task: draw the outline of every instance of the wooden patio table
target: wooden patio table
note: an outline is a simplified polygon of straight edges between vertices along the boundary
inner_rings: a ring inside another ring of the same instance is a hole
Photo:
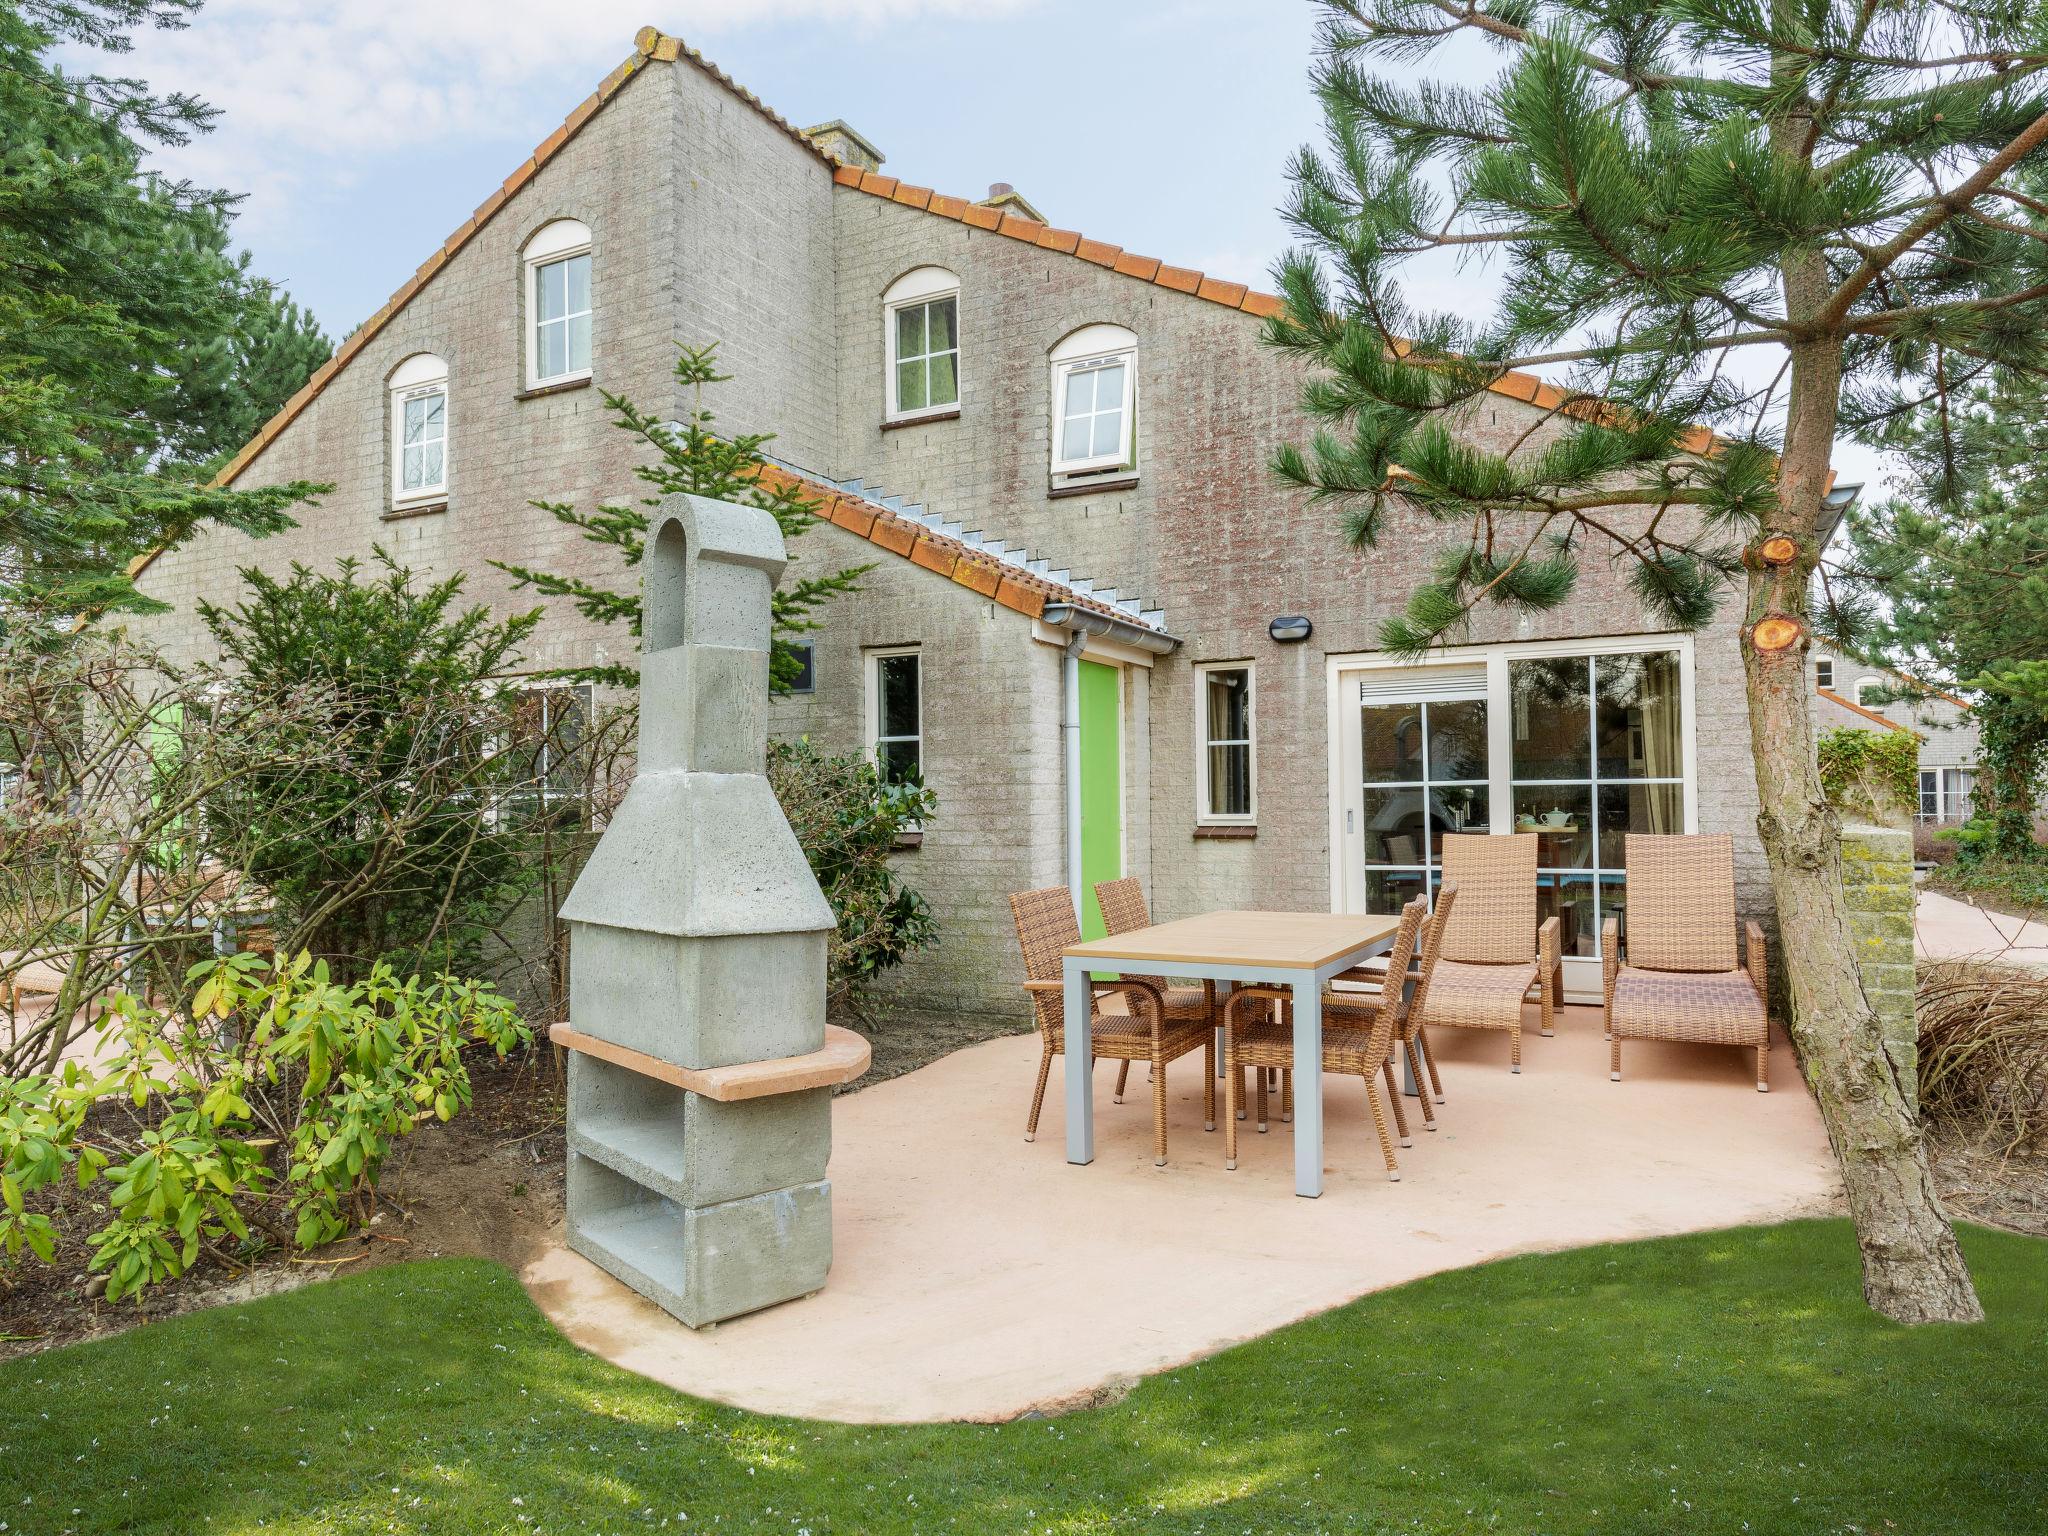
[[[1240,983],[1262,982],[1293,987],[1296,1194],[1310,1198],[1322,1194],[1321,996],[1332,977],[1388,950],[1400,922],[1395,916],[1223,910],[1072,945],[1063,951],[1067,1160],[1085,1165],[1094,1159],[1090,972],[1101,971]]]

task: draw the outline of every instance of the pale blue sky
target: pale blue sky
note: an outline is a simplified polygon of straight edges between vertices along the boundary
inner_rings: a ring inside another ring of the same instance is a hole
[[[1288,156],[1320,130],[1306,81],[1317,11],[1309,0],[575,0],[210,0],[187,32],[145,36],[125,68],[204,96],[225,113],[217,132],[164,158],[175,172],[247,194],[237,231],[263,273],[282,282],[338,337],[372,312],[620,59],[644,23],[681,36],[798,127],[842,117],[883,150],[891,175],[974,198],[995,181],[1010,181],[1056,224],[1174,263],[1263,288],[1288,236],[1277,214]],[[1444,258],[1409,276],[1422,306],[1485,305],[1495,286],[1488,272]],[[1455,77],[1477,85],[1498,62],[1475,43],[1438,62]],[[1845,443],[1836,458],[1845,477],[1869,476],[1876,458]]]

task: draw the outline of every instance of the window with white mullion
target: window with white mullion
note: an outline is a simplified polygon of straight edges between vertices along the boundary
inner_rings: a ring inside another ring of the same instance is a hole
[[[1685,813],[1680,653],[1662,650],[1586,655],[1517,657],[1508,663],[1512,718],[1510,795],[1513,830],[1539,837],[1539,915],[1560,917],[1566,955],[1597,956],[1603,917],[1625,911],[1625,847],[1628,832],[1683,832]]]
[[[407,497],[431,494],[445,488],[446,408],[446,389],[436,386],[409,392],[402,398],[400,414],[400,495]]]
[[[1250,663],[1204,665],[1198,669],[1197,722],[1197,821],[1213,825],[1252,824],[1256,817],[1254,683]]]
[[[1491,793],[1487,770],[1487,701],[1483,698],[1424,698],[1408,701],[1360,703],[1361,807],[1367,910],[1388,911],[1435,884],[1441,864],[1441,838],[1448,833],[1488,829]]]
[[[892,414],[900,416],[951,408],[958,405],[958,295],[946,295],[897,305],[892,312],[894,353]]]
[[[591,257],[588,251],[534,265],[535,344],[534,369],[536,383],[573,377],[590,372],[591,306]]]

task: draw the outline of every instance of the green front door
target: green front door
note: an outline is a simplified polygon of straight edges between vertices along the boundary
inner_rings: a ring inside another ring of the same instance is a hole
[[[1084,660],[1079,662],[1081,872],[1083,885],[1081,916],[1084,938],[1103,937],[1105,930],[1093,889],[1096,883],[1121,878],[1123,871],[1121,710],[1121,673],[1114,667]]]

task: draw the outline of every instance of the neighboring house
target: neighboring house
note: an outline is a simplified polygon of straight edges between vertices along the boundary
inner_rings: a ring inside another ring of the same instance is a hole
[[[1930,825],[1955,825],[1970,819],[1979,751],[1979,729],[1968,701],[1848,653],[1815,646],[1808,663],[1814,683],[1813,710],[1818,729],[1846,727],[1912,731],[1920,737],[1917,821]]]
[[[1430,566],[1442,536],[1421,518],[1394,519],[1377,550],[1349,549],[1336,513],[1278,485],[1267,466],[1275,444],[1306,439],[1299,364],[1259,339],[1276,299],[1038,222],[1010,188],[974,203],[880,175],[880,154],[840,123],[801,134],[689,49],[648,29],[631,58],[507,179],[236,459],[228,474],[245,485],[307,477],[337,485],[294,531],[259,543],[216,532],[154,562],[140,584],[176,611],[145,623],[175,652],[204,647],[191,599],[233,591],[239,565],[332,564],[380,542],[415,569],[468,572],[470,597],[503,609],[527,606],[488,558],[625,581],[612,557],[529,504],[635,495],[633,440],[610,425],[593,382],[673,416],[687,409],[670,372],[675,340],[719,342],[732,380],[711,399],[725,430],[774,432],[780,462],[818,487],[828,519],[791,545],[800,570],[878,561],[858,592],[825,609],[803,691],[773,703],[774,728],[923,772],[939,806],[903,870],[937,909],[944,941],[901,973],[905,994],[923,1005],[1022,1011],[1007,892],[1136,873],[1161,918],[1220,908],[1385,910],[1424,885],[1446,831],[1542,826],[1543,912],[1563,918],[1572,993],[1598,996],[1600,917],[1621,907],[1625,831],[1732,832],[1744,911],[1768,910],[1735,602],[1698,634],[1663,632],[1607,562],[1589,560],[1574,601],[1552,614],[1481,613],[1470,642],[1408,666],[1376,650],[1376,631]],[[1516,374],[1469,412],[1462,429],[1478,441],[1543,440],[1560,396]],[[622,642],[561,606],[535,635],[534,669],[594,661]]]

